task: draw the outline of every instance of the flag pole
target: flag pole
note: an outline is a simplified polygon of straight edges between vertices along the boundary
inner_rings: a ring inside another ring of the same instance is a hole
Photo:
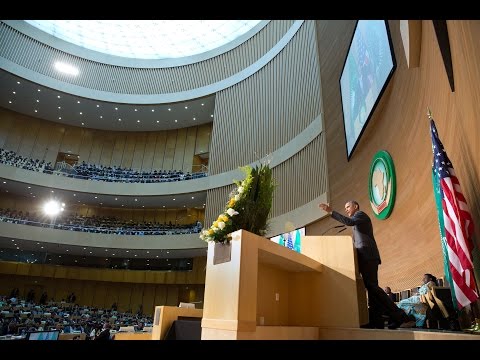
[[[429,107],[427,107],[427,113],[429,120],[432,120],[432,115],[431,111]]]

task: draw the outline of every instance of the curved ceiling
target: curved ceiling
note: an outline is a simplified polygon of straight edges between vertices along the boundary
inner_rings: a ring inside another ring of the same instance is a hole
[[[196,55],[218,48],[231,42],[247,32],[260,23],[260,20],[24,20],[29,24],[49,34],[66,41],[85,48],[107,54],[123,57],[139,59],[161,59],[178,58]]]

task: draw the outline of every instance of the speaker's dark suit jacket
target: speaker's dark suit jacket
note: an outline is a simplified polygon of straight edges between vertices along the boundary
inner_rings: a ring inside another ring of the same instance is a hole
[[[367,214],[359,210],[351,217],[346,217],[335,211],[333,211],[331,216],[336,220],[348,226],[353,226],[353,236],[354,246],[357,250],[359,264],[361,262],[374,260],[378,260],[378,263],[381,264],[381,260],[376,242],[373,233],[373,228],[371,220]]]

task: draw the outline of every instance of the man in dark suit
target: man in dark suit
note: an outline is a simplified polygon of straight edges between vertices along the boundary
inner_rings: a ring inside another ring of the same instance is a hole
[[[381,263],[381,259],[373,233],[373,228],[371,220],[367,214],[359,209],[359,203],[351,199],[345,205],[345,211],[348,217],[342,215],[334,210],[327,204],[318,204],[321,209],[331,214],[332,218],[348,226],[353,226],[353,234],[354,246],[357,252],[358,266],[366,289],[368,293],[369,319],[369,323],[360,326],[363,328],[384,328],[384,321],[382,315],[386,315],[390,318],[389,328],[394,329],[398,327],[403,323],[409,321],[405,313],[400,309],[396,305],[378,285],[378,267]]]
[[[101,331],[98,335],[95,336],[94,340],[110,340],[110,332],[111,326],[109,322],[105,322]]]

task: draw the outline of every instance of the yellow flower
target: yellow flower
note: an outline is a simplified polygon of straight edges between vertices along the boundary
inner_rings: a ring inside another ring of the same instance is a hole
[[[214,221],[212,225],[212,227],[218,227],[218,220],[216,221]]]
[[[213,229],[209,229],[208,231],[208,235],[213,235],[214,234],[214,230]]]
[[[229,207],[233,207],[235,203],[235,199],[233,198],[231,199],[230,200],[228,206]]]
[[[227,222],[228,220],[228,216],[227,216],[224,214],[222,214],[221,217],[223,219],[220,219],[224,222]]]
[[[216,221],[218,222],[225,221],[223,220],[223,216],[221,213]]]

